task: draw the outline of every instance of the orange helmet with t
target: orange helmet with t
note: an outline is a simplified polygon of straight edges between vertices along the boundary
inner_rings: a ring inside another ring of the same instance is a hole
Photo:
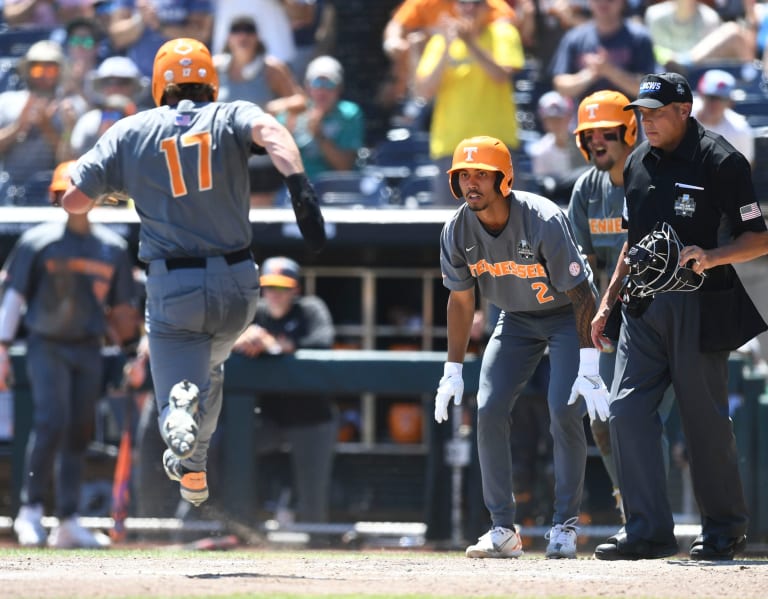
[[[478,136],[462,140],[457,146],[454,152],[451,169],[447,171],[452,193],[458,199],[463,196],[458,181],[458,171],[464,169],[476,169],[494,171],[498,172],[497,183],[497,189],[504,197],[511,193],[514,180],[514,172],[510,153],[506,145],[501,141],[495,138],[487,136]]]
[[[623,141],[630,147],[635,144],[638,132],[637,123],[634,111],[624,109],[630,102],[626,96],[618,91],[608,90],[602,90],[585,97],[581,102],[578,109],[578,124],[574,132],[577,145],[587,161],[591,158],[583,138],[583,131],[600,128],[623,127],[622,134]]]
[[[162,105],[162,100],[165,88],[169,83],[182,84],[191,83],[210,84],[213,89],[213,100],[218,97],[218,75],[213,63],[209,49],[200,41],[190,38],[178,38],[169,41],[162,45],[155,56],[153,69],[152,86],[152,95],[156,106]]]
[[[61,192],[66,191],[70,183],[70,179],[71,173],[76,163],[75,159],[58,164],[53,172],[52,179],[49,185],[49,199],[52,204],[56,204],[57,200],[56,196],[57,192]]]

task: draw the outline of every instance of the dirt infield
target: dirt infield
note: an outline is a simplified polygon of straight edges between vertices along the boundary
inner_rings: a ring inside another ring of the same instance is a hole
[[[763,599],[767,596],[768,560],[745,559],[727,563],[698,563],[683,559],[634,562],[601,562],[588,557],[572,560],[553,561],[529,554],[518,560],[469,560],[458,552],[429,552],[421,550],[323,551],[262,551],[200,552],[169,550],[120,550],[97,552],[71,552],[0,550],[0,595],[5,599],[35,598],[44,599],[78,598],[82,599],[138,597],[218,597],[264,595],[330,596],[429,597],[543,597],[576,598],[580,597],[666,599],[680,598]]]

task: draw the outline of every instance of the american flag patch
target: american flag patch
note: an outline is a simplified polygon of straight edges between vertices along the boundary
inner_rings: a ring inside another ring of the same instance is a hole
[[[742,221],[746,221],[751,219],[760,217],[761,213],[760,209],[757,203],[755,202],[748,205],[740,207],[740,216]]]
[[[177,113],[175,117],[175,125],[185,127],[190,125],[191,119],[191,115],[187,113]]]

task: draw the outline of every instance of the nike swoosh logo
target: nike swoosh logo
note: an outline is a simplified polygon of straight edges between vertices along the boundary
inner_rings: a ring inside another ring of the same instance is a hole
[[[594,389],[597,390],[601,388],[601,386],[599,383],[600,379],[601,380],[599,376],[595,377],[595,376],[584,375],[584,378],[592,384]]]
[[[467,252],[471,251],[477,247],[477,244],[475,244],[473,245],[465,248],[465,249]]]

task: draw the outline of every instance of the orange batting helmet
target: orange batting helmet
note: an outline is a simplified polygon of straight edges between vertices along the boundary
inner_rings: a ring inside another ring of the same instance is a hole
[[[495,138],[487,136],[478,136],[462,140],[457,146],[454,152],[451,169],[447,171],[449,178],[451,191],[457,199],[463,197],[458,181],[458,171],[462,169],[477,169],[494,171],[498,172],[497,189],[504,197],[511,193],[514,180],[514,172],[510,153],[506,145],[501,141]]]
[[[218,93],[218,75],[213,63],[209,49],[200,41],[189,38],[178,38],[169,41],[161,46],[156,55],[154,61],[152,83],[152,96],[157,106],[162,105],[162,99],[166,85],[170,83],[180,84],[191,83],[210,84],[213,89],[213,99],[216,100]]]
[[[618,91],[602,90],[585,97],[581,102],[578,109],[578,125],[574,132],[576,139],[577,146],[588,162],[590,159],[590,155],[583,140],[583,132],[591,129],[623,126],[623,141],[629,146],[633,146],[637,138],[637,121],[633,110],[623,110],[630,102],[628,98]]]
[[[49,199],[52,204],[56,204],[56,193],[67,189],[70,183],[70,176],[76,162],[75,159],[58,164],[53,173],[51,182],[49,185]]]

